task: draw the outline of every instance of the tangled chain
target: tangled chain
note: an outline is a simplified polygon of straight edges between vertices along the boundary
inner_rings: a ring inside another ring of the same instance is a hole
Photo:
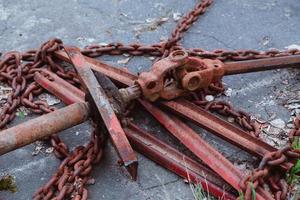
[[[69,197],[75,200],[86,200],[88,197],[88,192],[84,185],[92,184],[89,174],[91,173],[93,165],[99,162],[101,158],[103,153],[102,149],[103,143],[103,139],[102,135],[97,134],[96,131],[97,130],[94,126],[94,130],[91,136],[91,140],[87,146],[80,146],[76,147],[72,153],[68,153],[62,158],[63,160],[58,169],[48,182],[43,186],[36,191],[34,195],[34,200],[45,200],[49,199],[62,200],[67,198],[65,197]]]
[[[6,83],[12,87],[12,91],[8,98],[7,103],[1,108],[0,115],[0,129],[5,128],[8,123],[14,119],[18,107],[25,106],[35,113],[42,114],[51,112],[56,109],[50,106],[45,102],[35,98],[44,91],[33,79],[34,73],[44,68],[48,69],[75,86],[79,87],[80,85],[77,75],[72,69],[66,69],[55,61],[53,56],[54,52],[62,48],[62,41],[58,39],[53,39],[43,44],[38,50],[32,50],[22,53],[14,51],[6,53],[0,61],[0,81]],[[89,175],[92,169],[92,165],[98,163],[102,155],[103,138],[97,129],[94,129],[89,143],[86,147],[80,146],[73,151],[69,152],[67,145],[56,135],[50,137],[51,143],[55,150],[54,152],[57,157],[63,160],[59,168],[49,181],[34,194],[34,199],[62,199],[66,198],[79,199],[87,199],[88,193],[85,186],[89,181]],[[147,56],[164,57],[168,56],[171,51],[183,48],[179,43],[182,38],[184,33],[190,28],[200,15],[204,14],[208,7],[212,4],[213,0],[203,0],[195,5],[194,9],[187,13],[177,25],[167,41],[151,45],[135,44],[125,45],[121,43],[113,43],[106,45],[89,45],[80,52],[89,57],[98,57],[102,55],[114,55],[129,54],[133,56]],[[225,116],[230,116],[234,118],[236,123],[256,137],[260,136],[257,124],[251,120],[249,115],[244,112],[234,110],[231,105],[223,101],[215,102],[208,102],[204,100],[203,96],[207,94],[216,94],[224,91],[222,83],[214,83],[206,90],[194,96],[195,98],[195,104]],[[252,50],[229,51],[223,50],[206,51],[198,48],[187,49],[190,56],[195,56],[203,58],[218,59],[222,61],[236,61],[293,55],[300,54],[300,50],[292,50],[284,51],[272,50],[264,52]],[[263,158],[259,168],[253,171],[252,175],[245,178],[241,185],[245,193],[247,198],[251,197],[250,186],[249,187],[250,180],[253,181],[255,187],[262,182],[263,179],[269,175],[271,166],[277,166],[282,163],[287,161],[290,156],[299,157],[299,152],[288,147],[267,155]],[[285,198],[287,191],[286,183],[279,176],[273,176],[268,179],[276,195],[277,199]],[[296,127],[290,134],[290,142],[295,136],[299,136],[300,130],[298,118],[295,122]]]

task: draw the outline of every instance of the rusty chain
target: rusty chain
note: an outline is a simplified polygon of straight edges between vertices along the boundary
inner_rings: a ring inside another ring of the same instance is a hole
[[[45,101],[36,100],[36,96],[42,93],[43,89],[33,80],[34,73],[42,68],[47,68],[73,85],[80,86],[80,83],[75,72],[65,68],[55,62],[53,58],[53,53],[62,48],[62,41],[58,39],[53,39],[43,44],[38,50],[32,50],[22,53],[14,51],[6,53],[0,61],[0,81],[6,83],[12,87],[12,92],[9,96],[7,102],[2,108],[0,112],[0,129],[5,127],[8,123],[14,119],[18,106],[25,106],[35,113],[41,114],[53,111],[55,108],[48,106]],[[87,191],[84,187],[88,181],[88,176],[93,164],[100,160],[102,153],[102,148],[103,138],[93,131],[90,142],[86,147],[80,146],[70,153],[67,146],[57,135],[51,136],[51,143],[55,150],[55,154],[59,159],[64,159],[58,170],[49,181],[34,194],[35,199],[62,199],[67,196],[76,199],[87,199]],[[145,56],[166,57],[171,51],[184,48],[179,43],[185,33],[192,25],[197,20],[200,15],[204,14],[208,7],[212,4],[213,0],[203,0],[195,5],[194,9],[187,13],[177,25],[167,41],[152,45],[135,44],[125,45],[121,43],[113,43],[105,45],[90,45],[81,50],[83,54],[90,57],[98,57],[102,55],[115,55],[128,54],[134,56]],[[229,116],[234,118],[235,122],[254,136],[258,137],[260,132],[257,124],[252,120],[248,114],[242,111],[236,111],[229,103],[222,101],[206,102],[202,96],[209,94],[214,95],[224,91],[222,83],[215,83],[210,86],[208,90],[201,92],[194,96],[195,100],[194,103],[208,110],[216,112],[224,116]],[[186,49],[189,55],[203,58],[218,59],[222,61],[236,61],[284,56],[300,54],[300,50],[292,50],[284,51],[272,50],[263,52],[252,50],[244,50],[234,51],[220,50],[208,51],[197,48],[192,49]],[[247,176],[241,184],[247,197],[251,196],[250,185],[250,179],[256,187],[264,178],[268,176],[271,166],[280,164],[286,161],[289,156],[299,156],[300,152],[290,151],[293,150],[289,146],[264,157],[259,167],[252,172],[252,176]],[[286,195],[286,183],[277,176],[277,178],[271,177],[268,180],[273,190],[276,191],[275,196],[281,199]],[[296,128],[290,132],[290,142],[296,136],[300,136],[300,122],[296,118],[295,123]]]
[[[74,149],[71,153],[66,152],[60,155],[63,160],[58,169],[53,175],[47,183],[36,191],[34,195],[34,200],[48,200],[46,199],[61,200],[68,198],[66,197],[76,200],[84,200],[88,199],[88,192],[85,186],[94,182],[89,176],[92,170],[94,164],[98,163],[102,156],[103,152],[102,148],[103,144],[103,135],[99,134],[95,124],[94,125],[94,129],[91,135],[91,139],[89,143],[85,146],[79,146]]]

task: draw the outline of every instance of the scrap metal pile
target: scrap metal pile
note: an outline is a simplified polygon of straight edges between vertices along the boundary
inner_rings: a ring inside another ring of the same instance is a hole
[[[212,3],[212,0],[203,0],[181,19],[167,41],[149,46],[139,44],[125,45],[118,43],[106,45],[92,45],[82,49],[65,45],[58,39],[53,39],[45,43],[38,49],[22,53],[14,51],[4,54],[0,63],[0,81],[11,86],[13,90],[0,113],[0,149],[1,155],[41,139],[49,138],[55,154],[62,161],[56,172],[47,183],[35,192],[34,199],[88,199],[87,186],[93,166],[101,160],[105,139],[108,135],[120,159],[120,164],[126,168],[133,179],[137,178],[138,161],[134,149],[155,162],[195,184],[201,184],[204,190],[221,199],[287,199],[289,188],[285,178],[300,157],[300,150],[292,147],[293,141],[300,136],[300,120],[295,118],[295,128],[290,132],[288,145],[281,149],[276,149],[259,138],[260,125],[245,112],[236,110],[225,101],[206,101],[205,95],[217,95],[223,93],[222,77],[230,75],[289,67],[300,67],[300,50],[258,52],[254,50],[236,51],[217,50],[210,52],[200,49],[186,49],[179,44],[184,32],[203,14]],[[245,174],[203,139],[192,129],[182,121],[182,117],[194,123],[260,159],[260,165],[249,174]],[[173,136],[204,163],[199,163],[175,149],[141,128],[128,118],[135,104],[140,104]],[[134,75],[127,70],[108,65],[95,58],[104,54],[113,55],[120,55],[126,53],[136,57],[148,55],[157,57],[149,71]],[[79,146],[71,151],[56,133],[81,123],[90,119],[93,129],[89,143],[85,146]],[[16,109],[21,106],[29,107],[32,112],[44,115],[5,130],[7,124],[15,118]],[[60,109],[48,106],[46,102],[36,99],[36,96],[46,91],[51,93],[63,101],[67,106]],[[224,120],[219,116],[229,116],[235,119],[232,124]],[[231,185],[234,190],[225,191],[223,187],[224,181]]]

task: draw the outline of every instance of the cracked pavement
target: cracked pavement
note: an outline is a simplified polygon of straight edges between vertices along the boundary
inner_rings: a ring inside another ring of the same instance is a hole
[[[4,53],[10,50],[26,50],[37,47],[43,42],[50,38],[57,37],[62,39],[64,43],[83,47],[88,44],[95,43],[123,42],[128,43],[137,41],[148,44],[155,43],[162,39],[167,38],[176,23],[173,17],[173,13],[184,13],[193,7],[195,0],[178,1],[174,0],[114,0],[110,1],[58,0],[49,1],[29,0],[0,0],[0,52]],[[208,49],[247,49],[266,50],[270,48],[284,49],[291,44],[300,44],[300,16],[299,12],[300,4],[298,0],[268,0],[264,1],[256,0],[251,1],[243,0],[217,0],[213,5],[185,35],[182,42],[185,47],[198,47]],[[105,149],[105,156],[101,163],[94,168],[92,175],[96,184],[88,186],[90,199],[108,200],[117,199],[130,199],[134,200],[143,199],[155,200],[166,199],[193,199],[191,189],[182,179],[166,170],[139,154],[139,166],[138,179],[135,183],[125,175],[124,170],[117,165],[117,155],[109,143]],[[274,112],[279,117],[287,121],[290,115],[288,110],[281,105],[285,98],[290,98],[290,93],[280,99],[276,94],[288,87],[282,81],[289,80],[289,90],[298,92],[299,72],[295,70],[277,70],[270,72],[261,72],[253,74],[231,76],[224,79],[226,86],[232,88],[232,97],[224,97],[237,107],[253,114],[258,114],[263,118],[269,118],[269,112]],[[53,155],[42,152],[35,156],[31,156],[36,144],[32,144],[0,157],[0,173],[7,173],[15,176],[18,189],[17,193],[0,192],[0,199],[30,199],[35,190],[47,181],[60,163]],[[249,155],[194,125],[190,124],[204,138],[235,163],[243,162],[248,159],[250,167],[255,160]],[[166,133],[147,113],[136,112],[135,119],[148,131],[159,136],[165,141],[173,145],[178,142]],[[88,141],[89,125],[84,124],[60,133],[64,141],[72,147],[82,143]],[[146,70],[151,66],[152,61],[147,58],[133,58],[125,65],[117,64],[118,60],[127,58],[123,56],[112,57],[103,55],[103,60],[114,65],[125,66],[131,71],[136,72]],[[138,27],[148,19],[169,18],[166,22],[152,30],[147,29],[137,32]],[[35,116],[29,116],[24,119],[19,117],[11,126]],[[184,147],[178,147],[181,151],[188,152]],[[75,132],[79,134],[67,134]]]

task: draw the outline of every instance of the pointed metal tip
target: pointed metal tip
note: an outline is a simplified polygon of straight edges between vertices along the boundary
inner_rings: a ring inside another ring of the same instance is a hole
[[[137,177],[138,162],[136,161],[134,161],[129,164],[125,164],[125,166],[127,170],[131,176],[132,180],[136,181]]]

